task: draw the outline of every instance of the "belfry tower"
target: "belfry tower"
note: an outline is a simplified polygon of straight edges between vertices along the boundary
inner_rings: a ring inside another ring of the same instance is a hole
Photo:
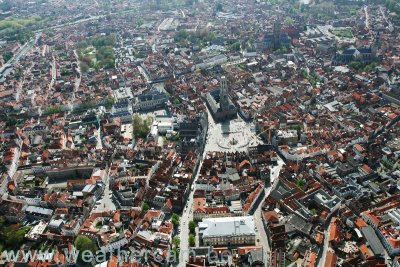
[[[225,76],[222,76],[221,79],[221,83],[220,96],[219,94],[220,100],[220,108],[222,111],[226,111],[229,110],[229,104],[230,106],[229,100],[227,84],[227,81]]]
[[[279,49],[281,45],[281,24],[279,20],[276,20],[273,26],[273,35],[274,41],[273,39],[275,49]]]

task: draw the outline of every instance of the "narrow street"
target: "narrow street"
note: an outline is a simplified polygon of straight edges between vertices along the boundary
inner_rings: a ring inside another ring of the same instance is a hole
[[[31,73],[31,71],[33,67],[33,62],[27,69],[23,71],[23,77],[21,81],[19,83],[16,90],[16,94],[15,97],[16,101],[20,101],[21,94],[23,90],[23,87],[25,83],[26,74]]]
[[[143,68],[142,66],[138,66],[139,71],[145,78],[147,83],[151,83],[152,82],[150,78],[147,74],[147,73]]]
[[[49,85],[49,91],[50,91],[52,87],[53,87],[56,80],[57,70],[56,60],[54,55],[53,54],[52,60],[51,67],[52,65],[51,72],[51,81]]]
[[[265,189],[265,197],[260,203],[254,214],[255,224],[256,222],[257,234],[257,238],[258,240],[257,245],[262,245],[263,247],[264,257],[264,261],[265,263],[269,261],[270,254],[271,250],[269,244],[269,240],[265,230],[262,218],[262,208],[264,201],[269,195],[274,185],[278,180],[279,174],[283,165],[284,165],[284,161],[279,157],[278,158],[278,165],[272,168],[270,176],[271,186]]]
[[[393,30],[393,25],[390,20],[388,20],[386,15],[384,11],[382,6],[379,6],[380,11],[381,15],[382,16],[384,20],[388,25],[389,30]]]
[[[22,146],[22,140],[19,140],[19,148],[15,151],[17,152],[14,156],[13,160],[7,172],[8,174],[8,176],[13,177],[18,168],[18,165],[20,157]]]
[[[370,30],[370,25],[369,18],[368,7],[366,6],[364,6],[365,20],[365,25],[366,29]]]
[[[324,243],[323,250],[320,260],[319,258],[319,262],[318,266],[320,267],[324,267],[325,265],[326,258],[329,247],[330,226],[330,224],[328,228],[325,232],[324,230]]]
[[[79,65],[79,57],[76,50],[74,50],[74,54],[76,59],[78,71],[78,74],[75,79],[74,84],[74,88],[72,97],[71,102],[71,104],[73,104],[76,98],[76,93],[79,89],[81,81],[81,73]]]
[[[101,125],[99,120],[99,124],[100,124],[98,129],[95,131],[95,135],[97,140],[96,146],[96,150],[100,150],[103,149],[102,141],[101,136]]]

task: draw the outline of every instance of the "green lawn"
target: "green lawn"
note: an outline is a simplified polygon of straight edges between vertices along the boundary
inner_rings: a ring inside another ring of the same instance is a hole
[[[353,38],[353,34],[351,29],[349,28],[342,28],[338,29],[334,29],[330,30],[331,33],[339,37],[344,38]]]
[[[95,226],[96,229],[101,229],[103,225],[102,224],[101,222],[98,222]]]

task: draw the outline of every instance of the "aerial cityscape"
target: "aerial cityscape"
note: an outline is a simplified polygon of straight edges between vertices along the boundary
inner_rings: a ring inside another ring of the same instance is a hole
[[[243,267],[333,267],[337,266],[400,267],[400,0],[20,0],[0,0],[0,266],[14,267],[76,266],[119,267],[167,266],[190,267],[216,266]]]

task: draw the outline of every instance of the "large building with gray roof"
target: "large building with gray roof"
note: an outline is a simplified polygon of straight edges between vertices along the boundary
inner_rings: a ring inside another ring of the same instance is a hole
[[[162,92],[155,90],[151,90],[151,91],[138,95],[133,105],[133,109],[136,111],[146,111],[164,108],[168,100],[167,95],[163,92]]]
[[[368,225],[369,226],[363,227],[362,226],[361,231],[367,241],[369,246],[375,255],[383,255],[384,253],[384,248],[377,235],[372,227]]]
[[[205,246],[222,246],[253,245],[255,244],[256,233],[255,230],[255,222],[253,216],[245,216],[241,217],[232,217],[212,218],[208,218],[204,219],[199,225],[199,232],[200,238]]]
[[[28,218],[35,219],[50,219],[53,213],[53,210],[45,208],[33,206],[28,206],[25,211]]]

